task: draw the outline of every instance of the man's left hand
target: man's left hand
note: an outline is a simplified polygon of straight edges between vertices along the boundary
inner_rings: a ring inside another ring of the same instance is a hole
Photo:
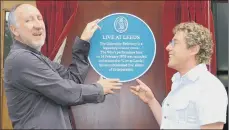
[[[98,28],[101,29],[98,25],[97,23],[101,20],[99,19],[97,19],[93,21],[89,23],[88,23],[83,32],[81,36],[81,39],[85,41],[88,41],[89,43],[89,39],[90,40],[94,33]]]

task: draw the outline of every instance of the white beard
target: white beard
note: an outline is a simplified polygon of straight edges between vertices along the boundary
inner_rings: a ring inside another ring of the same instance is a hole
[[[33,42],[29,45],[27,45],[39,51],[41,50],[42,46],[43,46],[45,41],[44,40],[41,40],[37,41],[31,41]]]
[[[38,40],[34,41],[36,40],[30,41],[25,37],[19,36],[21,37],[15,37],[15,39],[33,48],[39,51],[40,51],[45,42],[45,39]]]

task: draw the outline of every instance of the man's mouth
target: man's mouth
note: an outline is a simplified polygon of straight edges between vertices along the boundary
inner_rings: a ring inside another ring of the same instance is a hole
[[[41,33],[33,33],[33,36],[41,36],[43,34]]]
[[[173,57],[172,56],[172,54],[169,54],[169,58]]]

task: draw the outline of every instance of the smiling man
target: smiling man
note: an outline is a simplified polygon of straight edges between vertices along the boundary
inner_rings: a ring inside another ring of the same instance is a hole
[[[72,129],[68,113],[68,111],[70,106],[86,103],[100,103],[104,101],[106,97],[103,95],[114,93],[112,89],[120,89],[119,85],[122,85],[118,79],[106,79],[100,78],[100,80],[93,84],[82,84],[87,74],[89,66],[88,56],[90,45],[89,41],[93,34],[99,27],[97,24],[99,20],[96,20],[88,23],[81,36],[76,38],[72,48],[72,64],[67,68],[50,60],[40,53],[41,48],[44,43],[46,35],[45,26],[42,16],[37,8],[28,4],[22,4],[14,7],[11,11],[8,19],[9,25],[14,41],[9,54],[5,60],[4,71],[4,85],[6,93],[10,119],[11,119],[14,129]]]
[[[173,75],[172,80],[173,84],[172,85],[171,90],[167,96],[164,100],[161,106],[148,86],[147,86],[141,81],[137,79],[139,85],[135,86],[131,86],[131,91],[135,94],[141,99],[149,106],[153,113],[161,129],[223,129],[224,123],[226,123],[226,112],[227,108],[228,100],[227,94],[224,86],[218,79],[207,70],[206,64],[209,64],[211,60],[213,42],[210,31],[206,28],[196,23],[192,22],[188,22],[186,23],[182,23],[176,26],[173,30],[174,36],[172,40],[165,49],[168,51],[169,56],[169,60],[168,67],[172,68],[179,71]]]

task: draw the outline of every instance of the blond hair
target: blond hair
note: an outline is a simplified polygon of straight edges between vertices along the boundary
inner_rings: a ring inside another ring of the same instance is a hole
[[[208,29],[201,25],[194,22],[183,22],[185,23],[181,23],[174,27],[173,32],[175,34],[179,31],[181,31],[185,33],[185,40],[188,48],[193,47],[191,46],[199,45],[200,47],[200,49],[196,56],[197,63],[199,64],[201,63],[210,64],[211,58],[211,56],[213,52],[213,44],[212,35],[210,31]]]

